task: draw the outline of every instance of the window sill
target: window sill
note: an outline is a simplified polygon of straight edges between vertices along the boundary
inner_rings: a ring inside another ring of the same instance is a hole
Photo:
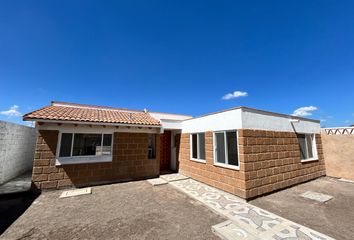
[[[214,166],[221,167],[234,170],[239,170],[240,169],[239,166],[235,166],[219,163],[215,163],[214,161]]]
[[[317,158],[312,158],[308,159],[305,159],[301,160],[301,163],[304,163],[317,161],[320,159]]]
[[[72,164],[77,164],[92,163],[111,162],[112,162],[112,155],[108,155],[104,156],[85,156],[67,157],[62,157],[56,158],[56,166]]]
[[[195,162],[202,163],[206,163],[206,160],[197,159],[191,158],[190,160]]]

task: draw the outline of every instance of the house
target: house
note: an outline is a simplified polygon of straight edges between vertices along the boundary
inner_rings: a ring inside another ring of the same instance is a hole
[[[38,132],[32,179],[34,186],[40,189],[55,189],[74,186],[82,186],[157,177],[164,170],[177,171],[194,179],[247,199],[319,177],[325,174],[324,162],[321,141],[319,121],[244,107],[234,108],[193,118],[191,116],[143,111],[58,102],[53,101],[51,105],[24,115],[24,120],[35,121]]]

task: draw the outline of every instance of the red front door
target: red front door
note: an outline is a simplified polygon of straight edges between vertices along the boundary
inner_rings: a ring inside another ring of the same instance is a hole
[[[171,131],[165,131],[160,137],[160,170],[170,170],[171,154]]]

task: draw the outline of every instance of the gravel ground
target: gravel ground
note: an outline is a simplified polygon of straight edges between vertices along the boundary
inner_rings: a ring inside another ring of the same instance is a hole
[[[227,220],[211,211],[200,203],[192,199],[168,185],[154,187],[145,181],[131,182],[93,187],[91,195],[59,199],[60,191],[43,192],[16,222],[11,225],[0,237],[2,239],[219,239],[211,232],[211,226]]]

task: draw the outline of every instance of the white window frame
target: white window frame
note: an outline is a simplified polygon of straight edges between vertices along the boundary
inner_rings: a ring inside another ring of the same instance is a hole
[[[305,143],[306,153],[308,153],[307,137],[306,136],[310,135],[312,142],[312,152],[313,156],[312,158],[302,159],[301,158],[301,154],[300,152],[300,156],[301,162],[305,162],[316,161],[318,160],[318,156],[316,140],[315,134],[311,133],[299,133],[297,134],[304,135],[305,135]],[[301,148],[300,144],[299,147],[300,148]],[[301,149],[299,150],[301,151]]]
[[[105,131],[85,130],[81,130],[75,129],[77,130],[63,130],[59,131],[58,138],[58,140],[56,152],[56,165],[78,164],[83,163],[91,163],[108,162],[112,162],[113,154],[113,145],[114,133],[110,131]],[[76,134],[100,134],[102,135],[101,140],[101,150],[102,152],[103,140],[103,135],[105,134],[109,135],[108,134],[112,135],[111,140],[111,154],[109,155],[102,155],[102,154],[98,156],[94,155],[82,156],[72,156],[72,155],[73,151],[74,135]],[[61,142],[62,134],[72,134],[71,152],[70,154],[71,156],[65,157],[60,157],[59,154],[60,154]]]
[[[206,163],[206,159],[203,159],[200,158],[200,145],[199,134],[204,134],[204,138],[205,136],[205,132],[199,132],[195,133],[190,133],[190,160],[193,161],[199,162],[202,163]],[[197,158],[193,158],[193,150],[192,135],[193,135],[196,134],[197,136]],[[204,147],[205,149],[205,158],[206,158],[206,146]]]
[[[238,134],[238,130],[236,129],[234,130],[229,130],[217,131],[213,132],[213,149],[214,161],[214,165],[217,166],[231,169],[235,170],[239,170],[240,168],[240,160],[239,147]],[[237,150],[237,156],[238,166],[228,164],[228,147],[226,133],[228,132],[236,132]],[[216,140],[216,133],[223,133],[224,135],[224,139],[225,147],[224,152],[225,150],[225,163],[221,163],[217,162],[216,149],[217,151]]]

